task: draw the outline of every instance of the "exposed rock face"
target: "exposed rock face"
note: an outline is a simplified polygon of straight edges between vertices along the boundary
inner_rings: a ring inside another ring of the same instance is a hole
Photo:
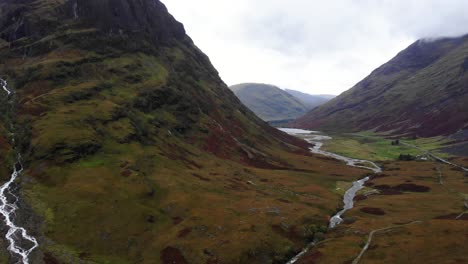
[[[25,37],[41,38],[54,31],[59,27],[80,28],[97,28],[106,34],[124,35],[146,37],[155,44],[168,44],[172,39],[183,40],[187,38],[183,25],[175,20],[167,11],[166,7],[160,1],[148,0],[133,1],[129,0],[73,0],[52,2],[27,0],[18,1],[8,0],[0,1],[1,12],[0,20],[1,38],[7,41],[12,42]],[[30,12],[36,8],[40,12]]]
[[[155,43],[166,43],[172,39],[182,40],[186,37],[184,28],[182,24],[174,20],[172,16],[168,13],[166,8],[161,2],[152,0],[141,0],[137,1],[131,0],[69,0],[65,5],[65,11],[67,18],[70,18],[81,21],[91,27],[97,27],[105,32],[117,34],[146,35]]]

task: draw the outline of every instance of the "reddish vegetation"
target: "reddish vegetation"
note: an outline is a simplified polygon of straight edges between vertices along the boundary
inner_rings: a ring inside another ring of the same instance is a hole
[[[130,163],[128,162],[130,161],[126,161],[124,162],[119,166],[122,168],[127,168]]]
[[[47,93],[53,89],[53,85],[52,87],[49,82],[45,81],[38,81],[33,84],[28,84],[21,89],[21,94],[27,95],[21,104],[19,104],[19,113],[22,115],[26,115],[39,116],[48,110],[47,108],[40,104],[36,103],[36,100],[40,100],[40,96]]]
[[[236,145],[236,143],[232,136],[228,133],[221,127],[213,125],[210,129],[211,133],[205,141],[204,150],[217,156],[224,159],[229,159],[234,151],[233,152],[231,148]]]
[[[44,107],[36,105],[32,106],[32,105],[28,107],[23,107],[21,110],[20,114],[25,115],[37,116],[41,116],[43,113],[47,112],[48,109]]]
[[[445,215],[436,217],[435,219],[444,220],[461,220],[468,221],[468,214],[463,214],[461,217],[457,219],[457,217],[460,215],[456,213],[452,213],[452,214]]]
[[[395,188],[388,185],[377,185],[372,188],[379,190],[380,194],[383,195],[397,195],[402,194],[402,192],[398,190],[394,189]]]
[[[173,217],[172,220],[174,225],[177,225],[181,223],[181,221],[182,223],[184,219],[180,217]]]
[[[233,153],[237,153],[241,156],[240,160],[244,165],[265,169],[281,169],[278,166],[270,164],[269,162],[259,155],[252,155],[252,156],[245,151],[234,138],[232,134],[224,129],[223,127],[217,126],[212,126],[210,135],[206,138],[204,146],[204,150],[215,155],[220,158],[225,159],[231,159]],[[303,141],[295,138],[287,140],[296,144],[296,145]],[[285,135],[288,139],[291,136],[276,133],[278,137],[283,138]]]
[[[359,210],[365,213],[376,215],[385,215],[385,211],[383,209],[377,208],[368,207],[364,207]]]
[[[125,170],[121,172],[121,176],[128,177],[133,173],[128,169]]]
[[[287,228],[285,228],[279,225],[272,225],[272,230],[276,233],[284,237],[285,237],[294,242],[302,242],[302,239],[298,232],[297,228],[295,226],[291,226]]]
[[[401,184],[394,187],[394,188],[404,192],[428,192],[431,190],[430,187],[420,185],[412,184],[406,183],[408,184]]]
[[[320,160],[331,161],[335,161],[337,160],[331,157],[323,156],[317,156],[316,158]]]
[[[452,39],[443,39],[428,43],[417,42],[401,52],[389,62],[381,66],[347,92],[328,103],[313,110],[292,122],[291,126],[306,129],[327,129],[337,131],[362,131],[374,129],[378,132],[388,131],[395,135],[416,135],[426,137],[454,134],[466,127],[468,120],[468,111],[466,107],[468,100],[465,91],[467,79],[465,64],[460,68],[460,61],[454,58],[465,56],[464,48],[468,40],[465,36]],[[453,79],[447,78],[441,72],[458,77]]]
[[[220,263],[218,259],[219,258],[213,257],[209,259],[206,261],[206,264],[218,264]]]
[[[161,251],[161,255],[160,258],[163,264],[185,264],[189,263],[187,261],[179,249],[172,247],[166,247],[165,249]]]
[[[45,252],[43,258],[45,264],[60,264],[60,262],[49,252]]]
[[[240,179],[236,178],[232,179],[229,179],[226,181],[230,183],[225,187],[225,188],[233,190],[242,191],[247,191],[249,189]]]
[[[211,180],[207,178],[195,173],[194,173],[191,175],[203,181],[209,181]]]
[[[365,195],[359,194],[361,195],[357,195],[354,197],[354,201],[359,201],[366,200],[367,198],[367,196]]]
[[[381,173],[373,175],[369,178],[374,179],[382,178],[389,177],[389,175]]]
[[[316,263],[316,262],[323,254],[319,251],[314,251],[306,254],[296,263],[301,264],[312,264]]]
[[[192,228],[186,228],[182,229],[180,232],[179,230],[178,237],[179,238],[184,238],[189,235],[192,232]]]
[[[285,142],[298,147],[301,149],[308,150],[310,144],[305,141],[295,137],[291,137],[291,136],[275,128],[269,126],[265,126],[265,129],[272,134],[277,138],[281,139],[281,141]],[[306,150],[306,153],[310,154],[310,152]]]
[[[296,150],[292,152],[292,153],[304,156],[313,156],[313,154],[308,150],[298,149],[300,150]]]
[[[204,150],[217,156],[223,159],[231,159],[237,153],[240,157],[240,162],[245,165],[264,169],[281,169],[281,167],[271,163],[277,163],[288,167],[288,164],[281,164],[281,161],[276,160],[274,161],[267,159],[258,153],[254,153],[240,145],[239,141],[243,142],[241,138],[245,138],[245,132],[242,128],[243,124],[236,120],[232,120],[228,123],[215,112],[213,118],[217,120],[217,124],[210,127],[210,132],[203,145]],[[294,153],[302,155],[311,155],[309,151],[308,152],[309,143],[301,139],[289,135],[275,128],[273,128],[262,122],[262,129],[266,130],[273,137],[280,140],[282,148],[287,149]],[[255,143],[265,145],[271,144],[271,141],[265,136],[258,136],[259,140]],[[254,148],[254,146],[249,146]]]
[[[269,163],[266,161],[256,157],[254,158],[250,158],[246,155],[245,155],[241,158],[241,162],[245,165],[249,166],[264,169],[279,170],[283,170],[286,169]]]
[[[29,175],[37,179],[42,179],[48,177],[46,173],[45,172],[50,165],[48,161],[44,161],[46,162],[41,162],[39,165],[32,168],[28,170]]]
[[[404,183],[406,184],[402,184],[395,186],[383,185],[379,185],[372,187],[380,191],[380,194],[385,195],[393,195],[402,194],[402,192],[428,192],[430,191],[430,187],[408,183]],[[369,182],[367,186],[371,186]]]

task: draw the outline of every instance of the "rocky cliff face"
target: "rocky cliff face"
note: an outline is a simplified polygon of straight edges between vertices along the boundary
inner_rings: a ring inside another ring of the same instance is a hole
[[[44,1],[27,0],[17,1],[2,0],[0,4],[2,8],[2,15],[0,19],[0,24],[2,29],[1,38],[10,42],[26,37],[41,38],[52,32],[56,31],[58,27],[82,27],[98,28],[103,34],[123,34],[144,37],[154,43],[167,43],[174,39],[183,40],[187,38],[183,25],[173,19],[161,2],[148,0],[141,1],[121,0],[100,0],[96,1],[88,0]]]
[[[155,43],[169,43],[172,39],[183,40],[187,38],[184,28],[182,24],[174,20],[165,7],[161,2],[148,0],[142,1],[121,0],[117,1],[113,0],[102,1],[82,0],[69,0],[64,6],[66,17],[82,21],[83,24],[92,27],[97,27],[101,30],[113,34],[124,34],[145,36]]]

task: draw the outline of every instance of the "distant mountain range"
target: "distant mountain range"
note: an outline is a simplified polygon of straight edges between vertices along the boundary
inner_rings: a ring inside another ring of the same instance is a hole
[[[313,95],[294,90],[289,89],[285,89],[286,92],[292,95],[302,101],[309,109],[309,110],[321,105],[336,97],[335,95]]]
[[[290,124],[299,128],[341,131],[349,131],[370,130],[385,131],[400,135],[413,135],[426,137],[441,135],[466,135],[468,128],[468,35],[456,38],[445,38],[432,41],[426,40],[418,40],[400,53],[394,58],[374,71],[370,75],[348,91],[327,103],[317,108]]]
[[[258,116],[271,124],[279,124],[293,120],[303,115],[308,111],[320,105],[325,103],[335,96],[331,95],[312,95],[289,89],[283,90],[276,86],[267,84],[253,83],[245,83],[236,85],[230,87],[231,89],[242,102]]]

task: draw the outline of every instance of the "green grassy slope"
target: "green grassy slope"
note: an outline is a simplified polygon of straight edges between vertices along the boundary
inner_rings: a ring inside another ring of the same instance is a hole
[[[456,133],[468,127],[468,114],[466,106],[468,102],[468,90],[466,86],[468,76],[467,72],[468,36],[456,38],[442,39],[431,41],[420,40],[413,44],[390,61],[379,68],[353,88],[294,122],[296,126],[304,128],[353,131],[376,129],[378,131],[389,131],[395,134],[402,134],[426,136],[448,135]]]
[[[301,116],[307,112],[308,106],[297,98],[281,89],[275,86],[264,84],[245,83],[232,86],[230,88],[242,102],[258,116],[266,121],[290,120]]]

